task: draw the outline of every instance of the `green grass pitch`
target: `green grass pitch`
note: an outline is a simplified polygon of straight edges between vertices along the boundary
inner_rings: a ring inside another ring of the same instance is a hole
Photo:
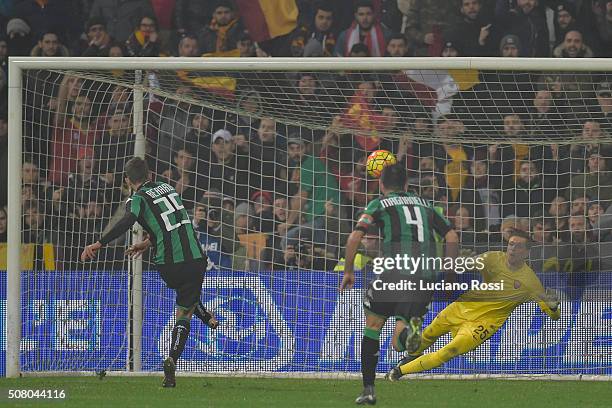
[[[191,407],[195,408],[214,407],[280,407],[289,408],[348,407],[355,406],[354,399],[361,390],[361,383],[355,380],[244,378],[224,378],[178,377],[176,389],[161,389],[161,377],[107,377],[101,380],[93,377],[64,377],[0,379],[0,406],[93,407]],[[435,408],[442,407],[497,408],[510,407],[547,408],[591,408],[612,406],[612,386],[609,382],[516,380],[403,380],[397,384],[378,380],[377,387],[378,407]],[[61,402],[23,400],[17,403],[7,400],[7,389],[39,389],[66,390],[66,399]]]

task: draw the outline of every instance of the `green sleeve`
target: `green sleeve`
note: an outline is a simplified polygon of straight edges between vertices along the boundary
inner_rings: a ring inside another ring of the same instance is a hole
[[[144,205],[144,200],[141,196],[137,195],[133,196],[127,200],[127,212],[131,213],[138,218],[140,217],[143,211]]]

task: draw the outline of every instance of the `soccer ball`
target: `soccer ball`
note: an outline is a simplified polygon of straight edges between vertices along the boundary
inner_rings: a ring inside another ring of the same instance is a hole
[[[378,178],[380,177],[383,169],[386,166],[392,165],[397,163],[397,160],[395,156],[392,152],[385,150],[376,150],[371,153],[368,157],[366,163],[366,169],[368,173],[371,177]]]

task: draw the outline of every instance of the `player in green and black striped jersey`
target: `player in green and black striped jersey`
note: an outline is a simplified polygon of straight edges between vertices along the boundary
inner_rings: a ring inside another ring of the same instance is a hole
[[[433,294],[429,291],[418,290],[420,279],[432,280],[434,271],[427,267],[412,270],[409,258],[420,258],[435,257],[437,253],[435,233],[446,240],[447,256],[456,257],[458,236],[445,218],[436,212],[431,204],[412,192],[406,192],[407,176],[406,169],[400,165],[392,165],[383,169],[379,184],[383,196],[370,202],[359,219],[356,227],[347,240],[344,276],[339,290],[350,288],[354,282],[354,259],[360,242],[369,227],[373,225],[378,226],[383,236],[382,261],[392,259],[393,267],[384,271],[366,290],[363,303],[366,314],[366,324],[361,346],[361,359],[364,390],[356,400],[356,404],[374,404],[376,400],[374,389],[374,382],[380,345],[379,341],[380,331],[389,317],[395,316],[396,323],[392,341],[393,348],[398,351],[407,351],[416,350],[420,344],[422,321]],[[397,283],[414,282],[413,290],[407,290]],[[378,262],[383,267],[387,263]]]
[[[166,183],[150,182],[148,166],[142,158],[133,158],[125,165],[126,181],[134,194],[126,201],[126,214],[120,221],[96,242],[86,247],[80,257],[84,261],[94,258],[100,248],[128,231],[136,221],[147,231],[148,237],[145,241],[132,245],[127,252],[131,255],[139,255],[150,246],[154,247],[155,254],[154,259],[161,276],[169,288],[174,289],[176,293],[176,322],[173,330],[170,355],[164,362],[164,387],[174,387],[176,363],[184,348],[190,329],[190,320],[194,314],[212,329],[218,328],[218,321],[210,311],[206,310],[200,300],[204,272],[207,266],[207,258],[199,243],[191,220],[182,203],[180,196],[172,186]]]

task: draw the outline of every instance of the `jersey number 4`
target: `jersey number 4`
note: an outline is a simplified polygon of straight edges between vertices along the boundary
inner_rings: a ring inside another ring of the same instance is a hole
[[[417,238],[418,242],[424,242],[424,232],[423,221],[420,210],[418,208],[414,208],[415,217],[413,220],[410,210],[407,206],[403,206],[404,216],[405,214],[406,223],[410,225],[415,225],[417,228]]]
[[[172,193],[167,196],[163,196],[153,201],[154,204],[163,203],[166,209],[166,210],[161,213],[161,216],[164,222],[167,231],[171,231],[179,227],[183,224],[187,224],[191,222],[189,219],[184,219],[179,222],[175,224],[171,224],[169,217],[169,215],[184,209],[184,206],[178,203],[176,199],[179,193]]]

